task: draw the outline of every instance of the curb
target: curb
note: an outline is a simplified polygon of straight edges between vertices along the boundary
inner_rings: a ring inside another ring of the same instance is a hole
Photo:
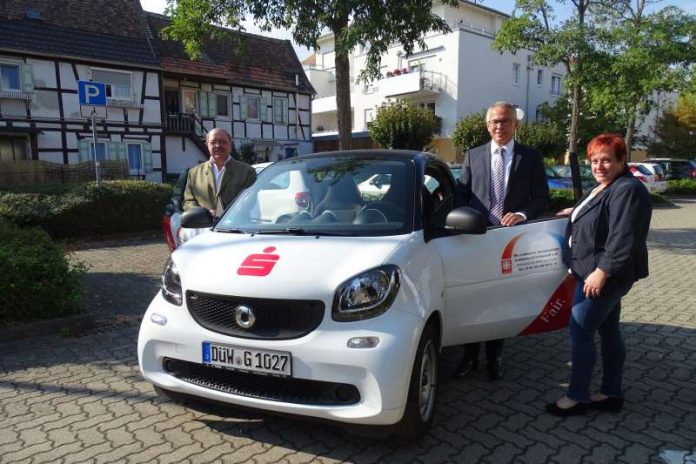
[[[94,318],[92,314],[78,315],[39,321],[24,323],[0,329],[0,340],[4,341],[13,341],[41,335],[58,334],[64,333],[66,330],[71,331],[87,328],[94,324]]]

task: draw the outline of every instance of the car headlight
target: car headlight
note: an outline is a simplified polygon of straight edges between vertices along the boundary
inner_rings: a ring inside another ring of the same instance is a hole
[[[167,261],[162,278],[162,295],[166,301],[176,305],[181,306],[183,300],[181,283],[178,269],[170,257]]]
[[[355,321],[375,317],[385,312],[392,304],[398,292],[400,284],[400,269],[394,265],[386,265],[369,270],[351,278],[339,286],[335,294],[332,312],[332,318],[337,321]]]

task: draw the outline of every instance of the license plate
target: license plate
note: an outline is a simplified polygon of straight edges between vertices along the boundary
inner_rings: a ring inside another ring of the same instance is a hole
[[[223,345],[207,342],[203,342],[203,364],[226,368],[266,374],[271,374],[283,376],[292,376],[291,352],[251,349],[227,345]]]

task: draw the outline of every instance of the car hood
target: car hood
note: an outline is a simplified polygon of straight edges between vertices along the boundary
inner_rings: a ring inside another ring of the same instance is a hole
[[[325,299],[333,294],[340,283],[366,270],[389,263],[388,259],[409,235],[382,237],[345,237],[229,234],[212,232],[198,236],[174,252],[171,257],[178,269],[184,291],[193,290],[208,293],[253,297],[276,298]]]

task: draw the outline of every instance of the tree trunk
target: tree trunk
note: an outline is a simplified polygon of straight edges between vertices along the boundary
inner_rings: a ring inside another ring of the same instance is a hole
[[[350,88],[350,76],[349,61],[347,56],[337,54],[335,58],[336,72],[336,93],[339,145],[339,149],[344,150],[350,149],[351,144],[352,122],[352,118]]]
[[[627,129],[625,139],[627,150],[627,162],[631,162],[631,155],[632,147],[635,131],[636,119],[635,115],[636,107],[634,107],[633,112],[629,117],[627,124]]]

